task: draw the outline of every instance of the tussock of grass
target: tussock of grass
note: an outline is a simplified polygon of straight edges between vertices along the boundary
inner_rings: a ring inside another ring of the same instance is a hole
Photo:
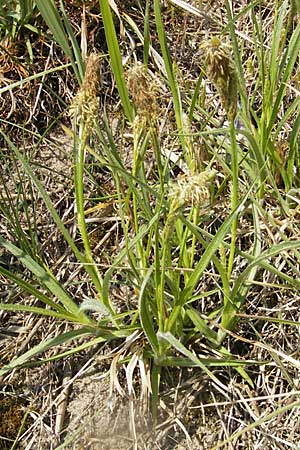
[[[14,136],[3,117],[1,161],[0,214],[0,275],[2,283],[0,323],[5,339],[0,351],[3,358],[0,375],[4,393],[11,381],[21,385],[20,373],[40,380],[45,366],[53,368],[53,398],[34,400],[31,415],[36,421],[18,440],[29,444],[32,435],[44,436],[37,423],[45,424],[54,407],[56,422],[46,426],[57,434],[54,446],[87,445],[92,437],[73,435],[72,423],[63,435],[70,388],[82,374],[91,377],[91,369],[110,370],[109,403],[114,398],[127,398],[130,448],[227,448],[296,448],[299,438],[296,423],[299,413],[297,334],[299,323],[299,123],[299,76],[300,29],[296,2],[227,2],[199,2],[169,1],[110,3],[84,2],[79,6],[50,1],[46,9],[43,2],[20,2],[20,14],[0,24],[1,47],[0,57],[6,64],[0,88],[9,116],[14,113],[14,97],[20,95],[36,98],[29,114],[14,125],[26,135],[23,146]],[[58,77],[62,91],[47,90],[45,81],[53,69],[49,58],[40,74],[34,68],[33,34],[65,56]],[[44,105],[42,101],[45,92],[59,104],[56,116],[47,119],[47,127],[37,136],[35,118]],[[26,36],[29,55],[26,74],[15,61],[11,50],[19,47],[21,36]],[[17,330],[14,347],[9,330]],[[94,414],[88,405],[82,415]],[[10,10],[4,9],[0,13],[8,19]],[[110,412],[106,412],[108,430],[111,423]],[[17,79],[8,79],[7,74],[18,74]],[[35,92],[33,82],[42,79]],[[66,107],[61,121],[61,105]]]

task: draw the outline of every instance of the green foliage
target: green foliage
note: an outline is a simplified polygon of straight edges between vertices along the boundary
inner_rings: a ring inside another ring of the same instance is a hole
[[[62,20],[58,9],[54,1],[55,0],[49,0],[46,2],[43,0],[34,0],[45,21],[52,33],[54,38],[69,59],[72,65],[72,67],[79,83],[81,83],[83,78],[83,60],[77,40],[74,34],[68,18],[65,12],[64,6],[62,0],[60,3],[63,19]]]
[[[110,58],[111,67],[114,74],[120,97],[124,110],[124,112],[128,120],[132,122],[133,120],[133,111],[129,100],[127,87],[125,82],[124,75],[123,67],[121,59],[121,55],[118,41],[113,21],[111,9],[108,0],[99,0],[99,4],[101,9],[107,44],[109,52]]]
[[[9,0],[5,1],[1,1],[0,6],[0,39],[2,38],[9,37],[14,40],[21,31],[23,27],[29,23],[32,18],[34,9],[34,5],[33,0]]]
[[[53,0],[36,0],[36,4],[55,39],[67,56],[81,85],[81,89],[73,104],[74,195],[80,243],[70,234],[24,154],[4,135],[9,148],[43,201],[58,229],[89,279],[95,297],[79,304],[57,279],[38,252],[38,244],[24,233],[8,192],[0,211],[12,226],[12,242],[0,236],[0,246],[16,258],[30,274],[27,278],[0,265],[0,274],[40,301],[40,306],[6,303],[0,304],[2,310],[30,312],[77,324],[79,328],[38,345],[0,370],[0,375],[29,362],[33,357],[49,348],[84,337],[90,340],[58,356],[64,357],[96,343],[132,337],[137,333],[143,336],[141,354],[152,362],[152,409],[155,417],[161,374],[164,366],[200,367],[221,389],[227,389],[210,368],[220,365],[232,367],[251,385],[245,366],[258,362],[239,360],[222,344],[229,332],[236,329],[242,311],[260,269],[270,272],[291,288],[299,288],[299,281],[270,264],[269,259],[280,254],[288,254],[297,260],[299,241],[285,238],[264,248],[261,223],[265,218],[262,203],[267,192],[277,200],[281,212],[289,213],[289,206],[276,183],[276,175],[279,170],[286,193],[299,185],[294,173],[298,168],[299,98],[295,97],[282,116],[280,110],[300,51],[300,24],[291,31],[286,28],[288,1],[277,3],[273,37],[266,47],[262,19],[253,11],[258,2],[248,5],[240,14],[250,13],[257,39],[253,43],[259,77],[252,91],[262,93],[262,100],[257,113],[254,97],[248,95],[242,52],[235,28],[236,17],[232,17],[231,6],[227,1],[228,24],[223,32],[229,31],[234,59],[234,70],[227,71],[227,78],[213,71],[216,44],[210,47],[210,68],[205,66],[192,92],[182,92],[177,70],[170,56],[160,2],[155,0],[153,10],[162,59],[161,81],[166,81],[173,104],[175,119],[175,143],[182,149],[181,161],[186,173],[177,178],[172,175],[173,164],[161,140],[154,86],[147,74],[153,52],[149,32],[150,3],[146,2],[144,36],[134,29],[140,39],[144,39],[143,64],[137,66],[126,81],[117,34],[109,0],[99,1],[112,72],[115,79],[123,110],[123,127],[130,127],[132,139],[132,161],[129,168],[122,154],[122,139],[115,137],[104,109],[101,119],[88,108],[96,99],[96,89],[91,89],[90,77],[94,77],[85,66],[77,41],[61,0],[59,10]],[[85,182],[88,176],[88,163],[91,159],[98,168],[109,172],[114,185],[117,211],[123,238],[106,271],[100,272],[93,254],[85,211]],[[229,124],[221,128],[205,104],[205,95],[202,91],[202,80],[209,72],[222,90],[222,101],[233,107],[226,109]],[[196,161],[197,156],[193,149],[191,125],[192,120],[202,127],[198,137],[215,137],[214,143],[209,153],[209,161]],[[127,306],[126,312],[118,313],[111,292],[118,276],[131,289],[132,301]],[[286,164],[282,164],[277,149],[279,135],[292,117],[293,125],[289,140],[290,148]],[[253,241],[245,248],[239,248],[239,223],[243,219],[253,227]],[[198,358],[190,346],[198,339],[202,339],[217,358]],[[231,197],[220,220],[208,214],[214,198],[226,204],[226,188]],[[213,290],[198,291],[210,266],[213,270],[216,282]],[[208,302],[212,294],[217,302],[208,315],[201,314],[198,309],[198,299]],[[232,100],[223,99],[232,83],[229,77],[234,77],[234,89],[238,88],[241,105],[237,113],[237,92]],[[23,22],[31,11],[23,2],[20,14]],[[243,123],[243,129],[236,129],[236,112]],[[207,222],[214,223],[213,233],[207,232]],[[245,150],[239,142],[238,134],[243,135]],[[32,239],[36,231],[32,224],[29,233]],[[27,208],[21,188],[19,198]],[[134,349],[124,364],[134,357]],[[151,150],[151,168],[147,158]],[[4,11],[10,18],[8,5]],[[219,175],[219,185],[213,180]],[[222,173],[212,169],[215,165]],[[134,76],[138,81],[134,87]]]

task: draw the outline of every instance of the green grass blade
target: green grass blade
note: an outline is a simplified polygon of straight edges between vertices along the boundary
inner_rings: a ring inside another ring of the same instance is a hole
[[[108,341],[101,336],[100,336],[76,346],[73,345],[71,349],[55,355],[44,359],[40,358],[38,362],[23,364],[26,366],[30,366],[35,365],[33,366],[41,365],[47,363],[51,361],[55,361],[70,356],[94,346],[107,342]]]
[[[32,306],[28,306],[19,304],[1,303],[0,301],[0,310],[8,311],[21,312],[21,311],[26,312],[30,312],[34,314],[41,315],[47,317],[53,317],[61,319],[67,321],[74,322],[78,323],[78,321],[74,315],[70,315],[68,311],[66,310],[62,313],[48,309]]]
[[[174,349],[182,354],[191,360],[192,362],[203,370],[221,389],[227,392],[227,387],[207,368],[203,362],[190,351],[184,347],[184,345],[169,332],[160,332],[160,330],[157,334],[158,339],[166,340]]]
[[[205,359],[200,357],[199,360],[206,367],[225,367],[242,368],[247,365],[262,365],[267,363],[269,361],[263,361],[265,362],[260,361],[248,360],[239,360],[232,358],[233,359],[228,358],[224,359],[220,358],[209,358]],[[160,357],[156,362],[157,365],[163,367],[199,367],[199,364],[190,360],[189,358],[173,357],[165,356],[167,357]]]
[[[39,194],[43,200],[49,211],[52,217],[66,241],[70,247],[77,259],[84,267],[86,271],[90,276],[95,286],[99,293],[99,297],[102,298],[102,287],[95,273],[94,268],[89,265],[88,262],[78,249],[71,236],[61,220],[58,214],[53,205],[49,196],[44,188],[41,183],[35,175],[29,163],[20,151],[13,144],[4,133],[0,132],[8,144],[12,151],[14,151],[17,157],[22,164],[23,167],[28,176],[29,176],[37,188]]]
[[[255,278],[257,272],[258,266],[254,264],[250,270],[249,268],[248,275],[248,281],[247,285],[240,286],[238,299],[233,294],[234,288],[232,294],[228,297],[224,299],[224,308],[223,308],[221,324],[223,328],[227,329],[231,329],[233,323],[235,323],[234,317],[236,310],[240,308],[245,299],[251,285]],[[257,208],[253,203],[253,210],[254,234],[253,259],[257,259],[261,253],[261,234],[260,225]],[[223,340],[226,335],[222,330],[219,330],[219,343]],[[238,305],[236,302],[238,300]]]
[[[89,239],[85,215],[84,183],[85,160],[86,156],[86,149],[88,141],[88,135],[84,124],[79,119],[78,129],[78,133],[74,130],[73,150],[74,156],[74,174],[75,194],[77,217],[77,225],[80,232],[85,254],[84,257],[88,265],[89,274],[91,275],[97,289],[99,300],[104,303],[106,308],[114,315],[113,308],[107,297],[107,302],[104,301],[102,294],[102,278],[95,264],[93,257]],[[75,126],[76,120],[74,120],[74,128],[77,128]]]
[[[270,264],[263,260],[258,261],[259,268],[260,267],[272,273],[288,283],[291,287],[292,286],[297,289],[300,289],[300,281],[299,281],[284,273],[280,271]],[[183,217],[182,220],[191,230],[197,237],[198,235],[201,242],[201,235],[205,236],[212,240],[214,237],[212,234],[203,229],[196,227],[191,223]],[[254,256],[246,252],[236,248],[236,253],[250,262],[257,260]],[[229,248],[230,244],[223,242],[224,248]]]
[[[43,17],[45,21],[52,33],[56,41],[60,46],[70,61],[77,78],[80,83],[81,77],[76,64],[74,60],[74,56],[68,40],[67,34],[55,3],[54,0],[34,0]]]
[[[252,261],[242,273],[237,278],[232,291],[231,316],[227,316],[226,327],[230,330],[235,322],[236,321],[235,314],[241,307],[245,300],[245,284],[246,280],[250,277],[250,282],[254,269],[262,262],[283,252],[286,252],[290,250],[297,250],[300,246],[300,241],[292,241],[288,242],[283,242],[279,244],[273,246],[252,260]],[[277,269],[276,274],[281,278],[281,273]]]
[[[267,250],[262,253],[257,257],[253,259],[246,269],[241,273],[237,279],[233,290],[233,294],[237,294],[240,290],[243,283],[246,279],[253,268],[269,258],[273,257],[281,253],[286,252],[290,250],[297,250],[300,246],[300,239],[295,241],[283,242],[279,244],[273,246]],[[275,273],[280,277],[280,272],[277,270]]]
[[[227,444],[233,441],[238,442],[239,437],[246,433],[248,434],[250,431],[260,427],[263,423],[270,422],[274,418],[278,417],[282,417],[284,413],[292,409],[296,408],[300,408],[300,401],[298,400],[276,409],[269,414],[265,415],[258,420],[255,421],[238,431],[234,433],[229,437],[225,440],[210,449],[211,450],[217,450],[221,448],[228,448]],[[300,447],[294,447],[296,450]]]
[[[242,210],[247,199],[250,193],[249,189],[248,193],[241,202],[237,209],[231,213],[229,217],[225,220],[213,238],[210,244],[206,249],[199,262],[196,266],[193,273],[190,278],[185,287],[181,295],[188,299],[192,294],[202,275],[209,263],[212,257],[219,247],[223,242],[225,235],[227,234],[232,223]]]
[[[0,89],[0,95],[8,91],[10,91],[17,87],[21,86],[26,83],[33,80],[40,78],[48,74],[53,73],[57,71],[63,70],[71,66],[70,62],[69,64],[65,64],[55,67],[51,68],[42,72],[39,72],[35,74],[16,82],[12,83],[1,88]]]
[[[298,321],[290,320],[279,318],[275,318],[268,316],[264,316],[253,314],[253,315],[238,313],[237,316],[241,318],[251,319],[256,320],[261,320],[265,322],[277,323],[280,324],[292,326],[300,327],[300,322]]]
[[[10,271],[7,270],[0,265],[0,274],[1,274],[12,281],[22,289],[42,302],[46,305],[50,306],[52,309],[62,314],[67,312],[64,308],[56,303],[50,298],[36,289],[32,284],[32,283],[25,281],[18,277]]]
[[[154,328],[152,319],[153,315],[150,309],[149,300],[145,292],[148,283],[153,273],[153,268],[149,268],[141,286],[139,296],[139,309],[140,319],[144,332],[147,337],[150,344],[154,352],[154,353],[158,353],[159,347],[158,341],[156,335]]]
[[[27,17],[30,18],[31,18],[33,10],[33,0],[19,0],[21,12],[22,20],[23,22]]]
[[[13,360],[8,364],[3,366],[0,370],[0,376],[2,376],[14,369],[21,366],[34,356],[38,355],[40,353],[44,352],[50,348],[65,344],[76,339],[86,336],[91,334],[90,330],[83,328],[80,329],[71,331],[60,335],[54,338],[49,339],[40,343],[19,357]]]
[[[78,318],[78,321],[85,324],[90,323],[90,321],[85,314],[82,313],[77,305],[67,293],[56,280],[52,274],[49,269],[45,270],[39,264],[17,247],[11,243],[7,241],[0,236],[0,246],[4,247],[8,251],[21,261],[20,262],[32,272],[36,276],[40,283],[48,289],[64,306],[71,314]]]
[[[73,51],[73,55],[74,55],[77,67],[78,73],[77,77],[80,84],[82,83],[84,76],[84,62],[82,58],[81,52],[76,38],[73,32],[70,21],[66,13],[63,2],[64,1],[60,0],[60,7],[62,12],[65,28],[70,41],[71,41]]]
[[[298,24],[290,39],[288,47],[283,58],[283,62],[286,63],[286,67],[283,73],[282,77],[276,97],[272,110],[272,114],[268,126],[268,134],[270,133],[278,116],[278,112],[281,106],[287,87],[290,78],[299,54],[300,48],[300,24]]]
[[[144,21],[144,31],[143,35],[144,39],[143,54],[143,61],[145,66],[147,67],[148,65],[149,56],[150,44],[150,25],[149,21],[150,9],[150,0],[146,0],[145,12]]]
[[[118,90],[126,117],[132,123],[134,118],[133,109],[129,99],[127,87],[125,81],[124,73],[120,51],[117,37],[114,25],[111,11],[108,0],[99,0],[102,17],[108,49],[110,57],[110,62],[112,69],[113,73],[115,77]]]
[[[147,234],[151,230],[153,226],[157,221],[159,217],[159,213],[157,212],[147,225],[142,225],[139,230],[135,237],[131,240],[127,247],[124,248],[115,259],[111,267],[107,271],[104,277],[103,282],[103,294],[104,298],[109,296],[109,286],[111,279],[112,275],[116,268],[123,260],[123,259],[127,258],[130,253],[131,249],[133,249]]]
[[[286,186],[286,190],[290,190],[292,188],[294,175],[294,167],[297,166],[297,157],[299,145],[298,140],[299,133],[300,127],[300,113],[298,113],[297,116],[294,121],[294,125],[290,136],[290,150],[288,156],[286,165],[287,167],[286,169],[287,173],[288,183],[290,183]]]
[[[217,333],[210,328],[207,324],[205,320],[201,318],[198,312],[194,308],[190,307],[186,308],[186,312],[188,316],[193,323],[197,330],[209,341],[215,346],[219,346],[219,343],[217,337]]]
[[[178,84],[175,77],[172,63],[170,55],[167,44],[162,17],[161,13],[160,0],[154,0],[154,9],[156,26],[160,44],[162,54],[167,75],[169,86],[172,94],[172,98],[174,106],[175,117],[181,143],[184,154],[186,147],[185,139],[183,131],[182,110],[182,106]]]

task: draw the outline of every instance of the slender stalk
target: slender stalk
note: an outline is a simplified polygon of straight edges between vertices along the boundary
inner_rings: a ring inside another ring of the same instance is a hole
[[[190,256],[189,267],[193,267],[195,255],[196,253],[196,246],[198,241],[195,235],[193,233],[192,237],[191,248]],[[192,222],[196,227],[199,219],[199,208],[195,208],[193,212],[193,218]]]
[[[146,68],[148,65],[149,56],[150,42],[150,29],[149,25],[150,9],[150,1],[146,0],[145,12],[144,25],[144,42],[143,57],[143,61]]]
[[[86,135],[85,126],[81,124],[79,128],[78,138],[76,139],[75,146],[77,149],[75,147],[75,176],[76,180],[75,187],[76,204],[77,212],[78,226],[82,239],[84,247],[85,253],[86,258],[88,263],[93,263],[93,259],[92,252],[90,246],[86,224],[85,220],[84,205],[84,196],[83,181],[84,173],[85,151],[87,142]]]
[[[231,149],[231,163],[232,179],[231,202],[231,212],[233,213],[238,207],[238,196],[239,182],[238,177],[239,173],[238,152],[235,128],[234,119],[230,119],[230,127]],[[238,216],[236,215],[232,222],[231,229],[231,238],[230,251],[227,270],[228,278],[230,278],[232,271],[235,254],[235,247],[237,234]]]

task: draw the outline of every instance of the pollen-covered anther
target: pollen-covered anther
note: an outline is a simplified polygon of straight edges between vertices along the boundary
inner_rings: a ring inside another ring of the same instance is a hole
[[[209,188],[214,177],[215,177],[216,171],[208,169],[207,170],[195,175],[189,176],[185,175],[177,179],[177,184],[173,188],[171,194],[173,198],[174,203],[177,207],[184,206],[191,206],[203,208],[209,206],[210,197],[210,193]]]

